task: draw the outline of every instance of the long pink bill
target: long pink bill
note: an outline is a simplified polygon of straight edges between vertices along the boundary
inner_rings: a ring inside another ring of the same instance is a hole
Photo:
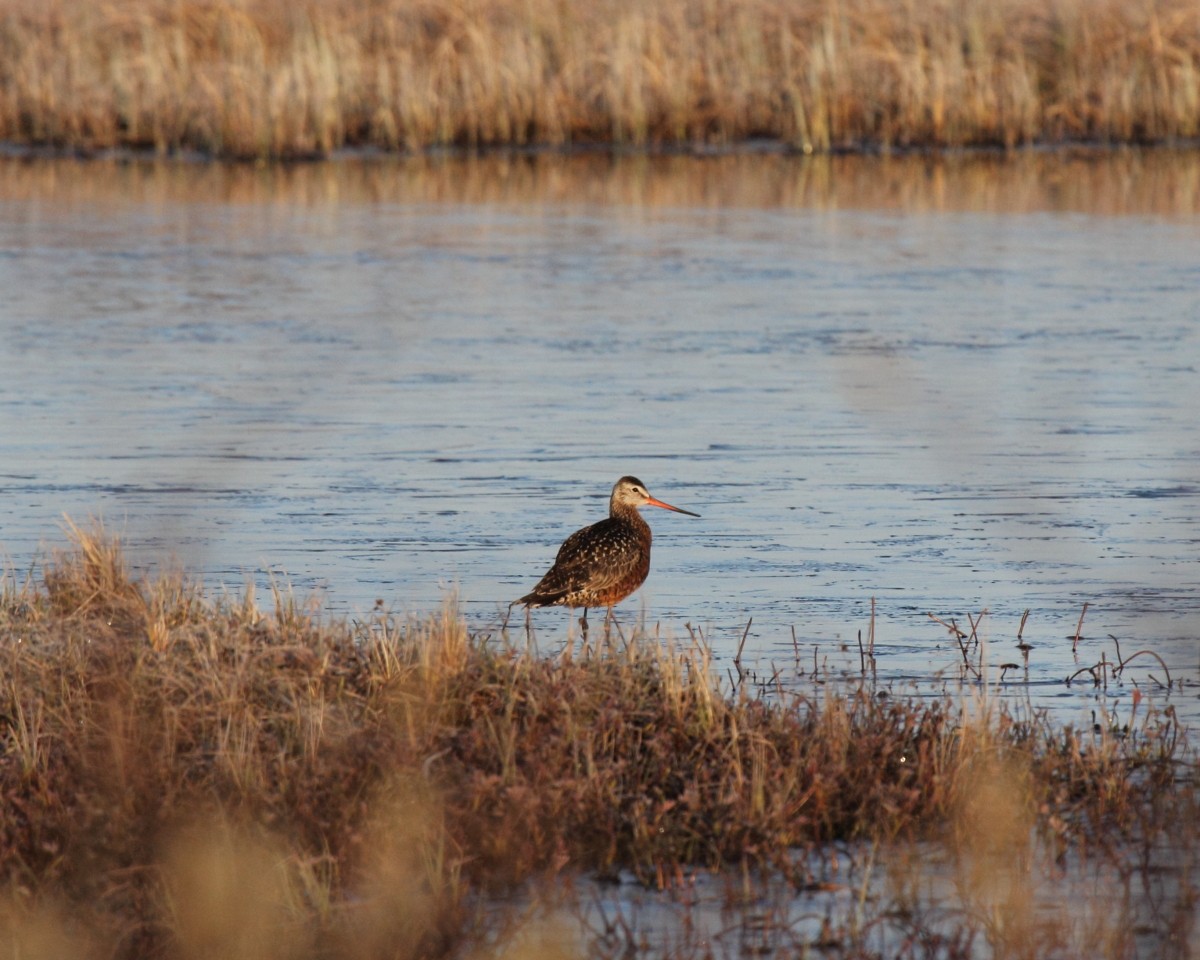
[[[651,496],[646,501],[647,505],[653,506],[699,518],[699,514],[666,503]]]

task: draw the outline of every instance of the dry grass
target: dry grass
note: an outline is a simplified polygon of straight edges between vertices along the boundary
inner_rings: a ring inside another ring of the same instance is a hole
[[[114,540],[75,529],[76,547],[50,563],[41,586],[7,584],[0,608],[0,803],[0,952],[10,956],[436,957],[485,950],[506,922],[488,897],[555,878],[632,871],[650,886],[672,883],[697,866],[764,868],[799,891],[812,884],[810,853],[834,841],[894,846],[932,839],[962,861],[965,894],[990,905],[989,938],[1015,956],[1045,930],[1013,924],[1028,911],[1019,868],[1038,854],[1128,865],[1168,834],[1188,865],[1197,856],[1196,767],[1171,716],[1146,711],[1128,736],[1053,729],[1047,722],[996,715],[969,720],[953,705],[880,699],[865,689],[791,694],[721,689],[700,644],[677,649],[642,637],[548,658],[503,634],[472,634],[451,610],[425,621],[322,625],[280,594],[271,613],[245,600],[211,600],[177,576],[134,581]],[[1196,895],[1195,879],[1185,870],[1173,903]],[[1191,933],[1185,908],[1171,931]]]
[[[1200,8],[1191,0],[938,0],[916,3],[899,0],[672,0],[647,6],[634,0],[567,3],[555,0],[332,0],[295,3],[288,0],[6,0],[0,7],[0,140],[88,149],[118,146],[197,150],[232,157],[310,156],[347,146],[418,149],[440,145],[729,143],[764,136],[804,150],[906,146],[1012,145],[1082,139],[1105,142],[1156,142],[1200,135]]]

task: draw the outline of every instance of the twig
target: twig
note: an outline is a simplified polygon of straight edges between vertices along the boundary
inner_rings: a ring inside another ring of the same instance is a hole
[[[966,670],[978,679],[982,679],[981,673],[970,662],[967,645],[964,641],[969,635],[960,629],[953,618],[947,623],[931,613],[927,613],[927,616],[950,631],[960,649]],[[976,622],[972,621],[973,629]],[[967,618],[972,619],[969,613]]]
[[[958,643],[964,660],[964,664],[968,671],[976,676],[977,679],[983,679],[980,671],[971,664],[968,651],[969,641],[964,639],[967,635],[959,630],[956,639]],[[954,623],[953,618],[951,623]]]
[[[956,626],[953,620],[949,624],[938,617],[931,613],[927,613],[928,617],[942,626],[955,635],[957,639],[968,636]]]
[[[876,674],[876,659],[874,655],[875,637],[876,603],[876,599],[872,595],[871,602],[871,615],[869,627],[868,642],[868,655],[872,669],[872,676],[873,682],[877,679]]]
[[[1031,610],[1027,608],[1023,614],[1019,626],[1017,636],[1019,643],[1023,640],[1023,632]]]
[[[1084,601],[1082,609],[1078,621],[1076,631],[1074,636],[1072,650],[1073,654],[1076,652],[1077,646],[1081,638],[1081,634],[1082,624],[1090,602]]]
[[[1100,682],[1096,673],[1097,664],[1093,666],[1086,666],[1081,668],[1074,673],[1067,677],[1065,682],[1069,686],[1076,677],[1083,673],[1087,673],[1091,674],[1095,686],[1098,686]]]
[[[1114,675],[1118,674],[1131,661],[1137,657],[1143,655],[1152,657],[1158,661],[1162,667],[1167,678],[1167,688],[1171,688],[1171,680],[1169,670],[1166,664],[1160,655],[1151,650],[1144,649],[1131,654],[1130,657],[1121,660],[1118,668],[1114,673]],[[1160,687],[1163,684],[1159,683]]]
[[[687,628],[695,644],[701,651],[706,659],[711,660],[712,656],[712,652],[711,647],[705,639],[701,628],[694,628],[689,624]]]
[[[733,662],[738,672],[739,680],[744,677],[744,672],[741,665],[741,657],[746,640],[754,618],[750,617],[743,633]]]
[[[967,614],[969,623],[971,624],[970,638],[977,644],[980,642],[977,631],[979,626],[982,622],[983,617],[989,612],[985,607],[980,613],[978,618],[973,618],[969,612]]]
[[[871,660],[874,662],[875,629],[876,615],[876,598],[872,595],[871,602],[871,612],[868,638],[869,636],[868,649]]]

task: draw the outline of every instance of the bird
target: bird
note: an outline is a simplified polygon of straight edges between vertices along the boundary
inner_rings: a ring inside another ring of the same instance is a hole
[[[525,608],[549,606],[583,607],[581,626],[586,637],[588,608],[607,607],[610,617],[614,605],[641,587],[649,572],[652,535],[650,527],[639,513],[639,507],[652,506],[696,517],[700,515],[653,498],[640,480],[632,476],[623,476],[612,488],[607,518],[576,531],[562,543],[553,565],[530,592],[509,605],[523,604]]]

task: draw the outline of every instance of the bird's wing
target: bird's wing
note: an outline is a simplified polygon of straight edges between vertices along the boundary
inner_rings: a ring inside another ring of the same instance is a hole
[[[565,540],[559,550],[553,566],[536,586],[530,595],[549,601],[583,588],[599,592],[616,585],[638,566],[640,558],[640,546],[635,539],[623,536],[612,536],[604,520],[596,524],[578,530]]]
[[[553,565],[571,582],[572,588],[587,586],[591,589],[600,591],[621,581],[638,565],[641,557],[641,546],[636,538],[611,527],[605,520],[572,534],[563,544]]]

